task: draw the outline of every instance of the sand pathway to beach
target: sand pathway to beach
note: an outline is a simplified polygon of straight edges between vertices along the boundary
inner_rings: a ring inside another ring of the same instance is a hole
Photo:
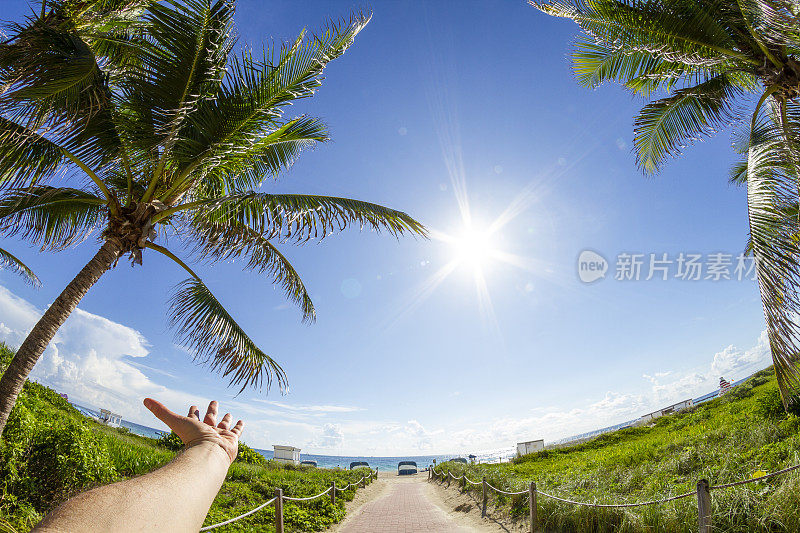
[[[484,532],[504,531],[503,529],[471,516],[450,511],[435,487],[427,482],[427,472],[422,472],[414,476],[398,476],[394,474],[382,473],[378,480],[365,489],[358,492],[356,498],[348,504],[348,517],[331,531],[339,533],[408,533],[427,532],[460,533],[475,531]]]

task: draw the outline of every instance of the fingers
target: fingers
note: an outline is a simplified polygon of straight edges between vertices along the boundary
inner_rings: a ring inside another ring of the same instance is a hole
[[[207,412],[204,419],[204,423],[212,426],[216,426],[216,418],[218,410],[218,401],[211,401],[208,407]]]
[[[195,419],[199,421],[199,409],[196,405],[192,405],[189,410],[188,417],[191,418]]]
[[[230,431],[238,436],[240,436],[244,426],[244,422],[240,419],[236,424]]]
[[[143,402],[146,408],[148,408],[155,416],[173,430],[177,422],[181,420],[181,417],[167,408],[160,402],[151,398],[145,398]]]
[[[232,418],[230,413],[226,413],[222,420],[220,422],[218,426],[221,429],[229,429]]]

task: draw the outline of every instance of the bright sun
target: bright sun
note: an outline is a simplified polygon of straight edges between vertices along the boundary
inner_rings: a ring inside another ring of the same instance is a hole
[[[466,229],[461,235],[453,239],[453,244],[456,255],[455,259],[460,263],[464,263],[476,267],[483,266],[492,255],[492,251],[490,236],[487,232],[480,231],[473,229]]]

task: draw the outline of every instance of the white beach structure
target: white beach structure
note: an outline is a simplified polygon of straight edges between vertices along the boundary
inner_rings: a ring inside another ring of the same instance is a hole
[[[100,409],[100,415],[97,420],[102,423],[111,427],[120,427],[122,418],[122,416],[118,414],[114,413],[109,410],[105,409]]]
[[[274,460],[279,462],[297,465],[300,463],[300,448],[296,448],[291,446],[279,445],[273,445],[274,451]]]
[[[693,399],[688,399],[672,405],[642,416],[634,425],[639,425],[648,423],[663,416],[666,416],[683,410],[693,406]]]
[[[517,444],[517,452],[518,456],[521,456],[537,452],[544,450],[544,439],[539,439],[541,440],[536,440],[518,443]]]

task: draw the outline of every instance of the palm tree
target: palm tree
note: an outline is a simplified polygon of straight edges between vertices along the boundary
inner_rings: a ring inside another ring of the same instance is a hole
[[[753,254],[767,326],[772,355],[784,406],[800,401],[800,370],[797,366],[800,328],[796,319],[800,310],[800,266],[798,193],[800,180],[800,4],[796,0],[566,0],[550,2],[529,1],[533,6],[549,14],[574,20],[583,32],[573,54],[574,71],[580,84],[593,89],[605,82],[617,82],[636,95],[649,100],[635,119],[634,149],[639,167],[648,175],[661,169],[667,158],[678,156],[687,145],[733,124],[742,124],[744,129],[739,147],[746,157],[732,169],[732,181],[746,185],[750,234],[747,249]]]
[[[31,331],[0,380],[0,432],[28,374],[51,339],[88,290],[124,255],[141,265],[146,252],[163,254],[189,273],[170,299],[169,317],[179,341],[241,388],[277,382],[283,389],[287,378],[278,364],[252,341],[187,263],[164,245],[170,236],[190,258],[210,262],[238,259],[244,268],[272,278],[302,310],[304,320],[314,320],[314,306],[297,272],[276,245],[319,239],[352,225],[399,234],[425,235],[425,229],[405,213],[370,203],[337,197],[257,192],[264,180],[289,167],[302,150],[329,139],[325,125],[315,117],[284,118],[285,109],[295,101],[312,96],[321,83],[324,66],[344,53],[369,19],[361,14],[328,26],[318,35],[301,34],[294,42],[256,54],[249,50],[234,52],[233,2],[221,0],[45,0],[40,13],[7,29],[9,38],[0,45],[0,231],[7,236],[17,236],[52,252],[82,243],[94,232],[101,244],[96,254],[58,296]]]

